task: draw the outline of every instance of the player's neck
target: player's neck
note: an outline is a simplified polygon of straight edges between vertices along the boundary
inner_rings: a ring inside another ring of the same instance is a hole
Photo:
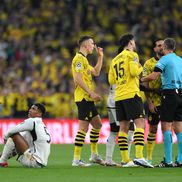
[[[132,48],[127,46],[128,47],[123,48],[126,50],[130,51],[134,51]]]
[[[79,53],[86,57],[87,55],[87,51],[84,49],[80,48],[79,51]]]

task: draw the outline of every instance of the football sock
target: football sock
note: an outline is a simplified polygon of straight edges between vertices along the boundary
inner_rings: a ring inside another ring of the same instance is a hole
[[[147,139],[147,158],[148,160],[152,160],[153,152],[155,145],[156,134],[154,133],[149,132]]]
[[[128,154],[130,158],[131,148],[133,140],[134,132],[133,130],[129,130],[128,133]]]
[[[115,144],[117,133],[118,132],[113,132],[111,131],[106,143],[106,161],[112,161],[112,158],[114,150]]]
[[[8,138],[8,140],[7,140],[5,145],[4,146],[2,154],[0,159],[0,163],[6,162],[11,156],[12,153],[15,148],[15,145],[12,139],[13,138]]]
[[[136,128],[134,134],[135,151],[136,158],[143,158],[143,154],[144,142],[144,129],[140,128]]]
[[[121,155],[122,161],[123,162],[128,163],[130,161],[128,153],[128,145],[127,136],[129,136],[125,133],[120,131],[118,137],[118,143]]]
[[[98,129],[92,128],[90,132],[90,137],[91,149],[91,153],[94,154],[98,154],[98,152],[97,143],[99,139],[99,135],[100,129]]]
[[[177,162],[182,163],[182,132],[178,132],[180,133],[177,133],[177,137],[178,147],[178,151]]]
[[[75,140],[74,155],[74,159],[76,160],[80,160],[81,156],[81,152],[84,142],[86,134],[84,131],[78,130]]]
[[[165,162],[167,163],[171,163],[172,161],[172,135],[171,131],[165,131],[164,134],[164,141],[165,155]]]

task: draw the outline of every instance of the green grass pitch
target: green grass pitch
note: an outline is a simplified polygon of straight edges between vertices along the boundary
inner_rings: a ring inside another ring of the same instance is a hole
[[[153,169],[140,167],[136,168],[127,168],[111,167],[107,167],[96,165],[87,168],[79,167],[72,167],[71,165],[73,154],[73,145],[52,145],[51,149],[51,153],[49,161],[49,165],[45,168],[41,169],[35,169],[25,168],[20,165],[15,159],[9,159],[9,168],[0,168],[0,182],[108,182],[106,181],[113,182],[132,182],[130,181],[137,182],[176,182],[182,180],[182,168],[155,168]],[[164,149],[162,144],[158,144],[155,148],[154,157],[154,164],[158,163],[162,160],[163,156]],[[82,158],[87,162],[90,155],[90,145],[84,145],[82,153]],[[114,156],[114,160],[118,162],[120,161],[120,158],[118,146],[116,146]],[[101,144],[99,146],[99,152],[104,159],[105,157],[105,145]],[[175,156],[177,153],[177,144],[173,144],[173,155]],[[134,155],[134,146],[132,146],[132,158]],[[0,145],[0,151],[2,151],[2,145]],[[144,151],[146,150],[144,147]]]

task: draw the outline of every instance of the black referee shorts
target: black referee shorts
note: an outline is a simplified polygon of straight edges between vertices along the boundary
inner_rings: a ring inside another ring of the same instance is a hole
[[[182,89],[173,89],[175,90],[169,89],[165,89],[167,90],[163,90],[162,95],[161,105],[161,109],[160,113],[161,121],[169,122],[178,121],[182,121]]]

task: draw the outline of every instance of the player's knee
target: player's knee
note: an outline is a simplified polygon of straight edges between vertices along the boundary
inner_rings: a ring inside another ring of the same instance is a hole
[[[12,141],[17,140],[22,140],[23,137],[19,134],[21,133],[16,133],[12,135],[11,134],[11,138],[14,140]]]
[[[102,127],[102,123],[99,123],[98,125],[98,129],[101,129]]]

